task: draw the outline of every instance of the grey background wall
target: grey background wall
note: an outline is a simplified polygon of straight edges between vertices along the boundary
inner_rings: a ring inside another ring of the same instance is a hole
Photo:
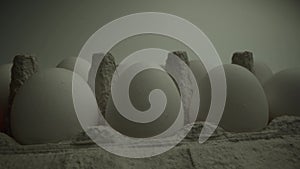
[[[196,0],[192,1],[182,0],[122,0],[118,1],[112,0],[107,1],[101,0],[93,0],[85,1],[81,0],[65,1],[32,1],[28,0],[19,2],[7,1],[1,1],[0,10],[1,25],[0,28],[0,64],[11,62],[13,56],[19,53],[32,53],[37,55],[39,60],[43,67],[54,67],[63,57],[77,56],[84,42],[98,29],[110,21],[125,15],[138,12],[153,11],[170,13],[184,18],[195,24],[208,36],[215,46],[224,63],[229,63],[233,52],[243,50],[249,50],[254,52],[256,60],[268,63],[275,72],[290,67],[299,66],[300,60],[300,1],[294,0]],[[169,39],[145,36],[132,38],[126,43],[122,43],[117,46],[114,53],[119,61],[132,51],[145,47],[150,47],[160,45],[170,50],[175,50],[179,48],[184,48],[183,45]]]

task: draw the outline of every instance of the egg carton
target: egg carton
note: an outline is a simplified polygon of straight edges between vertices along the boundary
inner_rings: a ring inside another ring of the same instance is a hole
[[[293,137],[300,137],[300,117],[287,116],[283,116],[274,120],[267,126],[265,130],[258,132],[237,133],[233,133],[227,132],[220,128],[218,128],[211,138],[206,142],[204,144],[216,143],[221,142],[235,142],[252,141],[264,139],[265,140],[269,140],[278,138]],[[75,150],[85,150],[83,151],[95,150],[102,149],[90,139],[74,140],[65,141],[58,143],[54,143],[34,145],[20,145],[16,143],[12,144],[7,144],[7,142],[14,142],[9,140],[6,135],[6,145],[0,145],[0,154],[18,154],[41,153],[39,154],[48,153],[59,153],[61,152],[66,153],[71,152]],[[125,141],[122,143],[104,143],[103,146],[120,148],[121,149],[128,149],[133,147],[138,148],[158,148],[164,146],[168,146],[176,144],[178,139],[180,139],[179,135],[171,137],[160,139],[150,139],[146,141],[135,142],[131,143]],[[191,143],[196,143],[198,137],[191,137],[196,135],[193,130],[200,130],[202,123],[196,123],[193,128],[189,134],[193,133],[194,135],[185,138],[176,146],[182,146],[187,145]],[[0,137],[4,139],[4,134]],[[1,142],[0,143],[5,144]]]

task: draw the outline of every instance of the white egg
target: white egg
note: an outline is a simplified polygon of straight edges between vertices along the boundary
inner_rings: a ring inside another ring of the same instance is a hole
[[[0,66],[0,105],[6,107],[7,105],[9,94],[10,87],[9,87],[11,79],[11,72],[12,64],[5,64]]]
[[[191,62],[190,60],[189,66],[195,77],[195,78],[197,81],[198,83],[207,73],[207,72],[203,63],[199,60],[192,60]]]
[[[73,74],[76,78],[74,83],[77,87],[76,90],[79,90],[80,96],[76,96],[80,99],[80,107],[84,110],[84,114],[77,115],[85,118],[80,118],[84,128],[92,126],[98,125],[99,121],[98,107],[94,96],[87,83],[78,75],[68,70],[57,68],[51,68],[53,69],[48,69],[35,74],[21,87],[15,97],[12,108],[11,115],[11,120],[12,134],[17,141],[23,144],[33,144],[55,142],[70,138],[82,131],[82,128],[78,120],[74,107],[72,96],[72,80]]]
[[[3,125],[4,115],[8,109],[8,101],[9,97],[10,89],[11,74],[11,70],[12,64],[5,64],[0,66],[0,132]]]
[[[268,80],[272,78],[273,74],[272,70],[265,64],[261,62],[254,62],[253,72],[254,74],[260,82],[262,84],[263,84],[268,81]]]
[[[224,65],[224,70],[226,75],[227,91],[226,102],[224,110],[223,115],[219,124],[222,127],[226,130],[234,132],[241,132],[256,131],[260,130],[266,126],[268,121],[268,103],[263,89],[260,83],[257,79],[251,72],[244,68],[240,66],[232,64]],[[210,105],[210,87],[209,78],[207,74],[200,84],[201,103],[198,120],[205,121]],[[220,66],[213,69],[210,73],[216,76],[221,68]]]
[[[205,121],[207,114],[205,113],[199,113],[202,112],[206,112],[209,110],[210,100],[210,93],[203,94],[206,92],[210,91],[210,85],[209,81],[202,79],[207,75],[207,71],[203,63],[199,60],[192,60],[191,62],[190,60],[189,66],[197,82],[198,87],[199,89],[200,103],[199,112],[197,117],[197,121]],[[203,88],[204,86],[205,88],[205,89]],[[209,89],[206,88],[209,87]],[[204,84],[205,82],[205,86]],[[202,91],[201,89],[202,87]]]
[[[176,86],[174,82],[170,76],[165,72],[161,70],[153,69],[146,69],[136,75],[130,83],[129,92],[128,92],[131,103],[134,107],[136,109],[144,113],[154,107],[154,109],[158,108],[159,99],[152,99],[150,94],[152,90],[156,89],[160,89],[165,94],[167,102],[166,106],[163,110],[162,114],[157,118],[152,121],[148,122],[139,122],[147,120],[145,116],[152,117],[152,114],[144,114],[139,120],[141,121],[133,121],[124,116],[118,111],[112,98],[109,99],[106,111],[105,117],[110,126],[121,133],[129,137],[142,138],[161,136],[163,137],[173,135],[177,131],[183,127],[184,123],[184,118],[182,110],[180,108],[181,106],[180,95]],[[132,113],[125,110],[119,110],[126,114]],[[130,71],[130,68],[128,69],[124,72]],[[124,105],[128,107],[132,105]],[[117,83],[114,80],[113,83]],[[121,100],[122,104],[124,104]]]
[[[79,74],[86,82],[88,80],[88,76],[91,65],[89,62],[81,58],[73,57],[68,57],[61,61],[56,67],[59,68],[63,68],[72,71],[74,71],[75,65],[77,60],[77,64],[76,68],[75,73]]]
[[[264,87],[269,103],[270,115],[270,119],[283,115],[291,115],[300,116],[300,108],[299,104],[300,96],[300,68],[294,68],[290,69],[287,69],[277,73],[267,82],[265,83]]]

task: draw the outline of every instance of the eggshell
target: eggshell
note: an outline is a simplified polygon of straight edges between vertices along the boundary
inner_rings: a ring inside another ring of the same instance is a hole
[[[269,81],[265,83],[264,87],[269,104],[270,114],[270,119],[283,115],[291,115],[300,116],[300,108],[299,104],[300,98],[300,68],[291,68],[279,72],[274,75]]]
[[[10,86],[11,76],[11,70],[12,64],[5,64],[0,66],[0,131],[2,131],[4,126],[4,113],[5,115],[7,110],[8,112],[8,102]]]
[[[137,109],[142,112],[148,110],[151,105],[148,99],[151,97],[149,95],[153,89],[159,89],[164,92],[167,100],[166,106],[163,112],[159,117],[152,121],[147,123],[142,123],[133,121],[121,115],[115,106],[113,99],[110,97],[107,107],[105,117],[111,127],[123,134],[130,137],[141,138],[153,137],[160,136],[168,136],[174,134],[178,130],[182,128],[184,124],[184,117],[182,113],[180,113],[180,95],[176,86],[174,82],[170,76],[165,72],[160,70],[154,69],[147,69],[140,72],[134,77],[130,83],[129,92],[129,97],[133,106]],[[146,119],[140,119],[141,121]]]
[[[273,77],[273,73],[271,69],[264,63],[260,62],[254,62],[253,72],[254,74],[260,82],[262,85],[266,83],[267,81]]]
[[[68,70],[57,68],[51,68],[53,69],[48,69],[35,74],[21,87],[15,97],[12,108],[11,115],[11,120],[12,134],[17,141],[23,144],[33,144],[55,142],[70,138],[82,131],[82,128],[78,120],[73,103],[72,86],[72,79],[73,75],[77,77],[74,83],[77,87],[76,90],[79,90],[80,96],[75,96],[80,99],[81,109],[85,110],[83,114],[78,115],[81,119],[83,128],[98,125],[99,121],[99,117],[97,104],[93,94],[87,83],[78,75]]]
[[[260,83],[254,75],[248,70],[240,66],[232,64],[228,64],[223,66],[225,71],[227,87],[227,91],[226,102],[224,110],[223,115],[219,124],[223,128],[228,131],[237,132],[243,132],[256,131],[260,130],[266,126],[268,121],[268,103],[263,89]],[[201,81],[199,85],[200,89],[201,101],[199,114],[198,119],[200,121],[205,121],[208,111],[210,107],[210,97],[211,91],[208,74]],[[215,76],[222,66],[220,66],[213,69],[210,73]]]
[[[203,64],[200,60],[192,60],[191,62],[190,60],[189,66],[195,77],[195,78],[197,81],[198,82],[203,78],[204,78],[207,73],[207,72],[204,65]]]
[[[77,64],[76,68],[75,73],[79,74],[86,82],[88,80],[88,76],[91,65],[89,62],[81,58],[73,57],[68,57],[61,61],[56,67],[59,68],[63,68],[72,71],[74,71],[74,68],[77,60]]]

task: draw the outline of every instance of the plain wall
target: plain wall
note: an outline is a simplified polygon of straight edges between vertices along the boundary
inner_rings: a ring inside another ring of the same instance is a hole
[[[32,53],[38,56],[39,61],[43,67],[53,67],[65,57],[73,56],[77,56],[82,46],[91,35],[102,26],[109,22],[122,16],[138,12],[163,12],[173,14],[188,20],[200,28],[210,39],[214,45],[224,63],[229,63],[233,52],[238,51],[249,50],[253,52],[256,60],[267,63],[275,72],[290,67],[298,66],[300,62],[300,2],[296,0],[208,0],[196,0],[192,1],[180,0],[122,0],[118,1],[90,0],[86,1],[80,0],[73,0],[71,1],[22,1],[18,2],[6,1],[1,1],[0,14],[1,21],[0,32],[0,64],[11,62],[14,55],[21,53]],[[146,36],[132,39],[125,45],[124,43],[117,46],[114,53],[119,61],[132,51],[145,47],[161,46],[171,50],[184,49],[183,45],[179,44],[173,40],[167,39],[159,40],[160,38]]]

